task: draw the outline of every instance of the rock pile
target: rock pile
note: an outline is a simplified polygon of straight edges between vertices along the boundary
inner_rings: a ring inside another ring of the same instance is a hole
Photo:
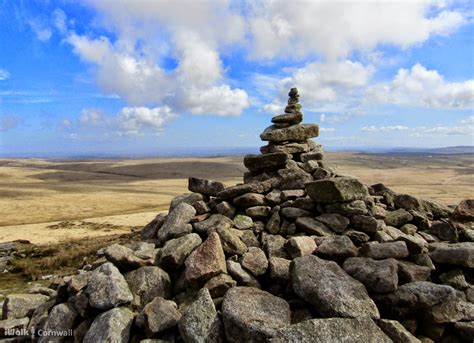
[[[262,155],[247,155],[243,161],[248,170],[244,183],[229,187],[219,182],[194,178],[189,179],[189,192],[174,199],[167,215],[160,214],[142,230],[142,242],[110,246],[98,252],[99,259],[76,274],[56,281],[50,288],[37,289],[34,294],[9,296],[4,303],[0,334],[10,328],[61,330],[74,336],[68,340],[91,342],[168,342],[420,342],[460,342],[474,340],[474,234],[473,230],[474,208],[472,201],[464,201],[454,211],[447,207],[405,194],[398,194],[381,184],[367,186],[355,178],[340,175],[322,161],[322,148],[311,140],[318,135],[318,126],[301,124],[303,118],[296,88],[292,89],[285,113],[272,119],[273,124],[262,133],[261,138],[269,143],[261,148]],[[50,339],[39,337],[40,342]]]

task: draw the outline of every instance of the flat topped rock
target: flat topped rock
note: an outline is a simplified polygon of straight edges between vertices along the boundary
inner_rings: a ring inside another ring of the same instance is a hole
[[[303,141],[309,138],[317,137],[319,134],[319,126],[315,124],[298,124],[283,128],[279,128],[273,125],[265,129],[263,133],[259,137],[264,141],[280,142],[287,141]]]
[[[283,152],[274,152],[276,153],[271,153],[263,155],[246,155],[244,158],[244,163],[245,167],[252,171],[257,171],[263,169],[281,166],[284,166],[289,160],[289,155]]]
[[[272,123],[281,123],[296,124],[300,123],[303,119],[303,114],[300,112],[293,112],[291,113],[287,113],[276,116],[271,119]]]
[[[225,189],[225,185],[221,182],[198,178],[190,177],[188,180],[188,187],[189,191],[206,195],[212,196],[216,196],[218,192],[219,192]]]
[[[361,181],[355,178],[347,177],[340,177],[336,178],[333,178],[306,183],[306,192],[315,202],[326,203],[347,202],[362,199],[369,195],[367,187],[361,183]]]

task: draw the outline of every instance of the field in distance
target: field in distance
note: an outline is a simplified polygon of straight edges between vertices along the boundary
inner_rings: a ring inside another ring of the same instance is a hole
[[[160,211],[166,211],[172,198],[187,191],[187,177],[192,176],[220,180],[229,185],[241,182],[245,168],[240,157],[193,158],[172,158],[129,160],[104,160],[80,161],[29,159],[0,159],[0,242],[25,239],[37,244],[45,244],[84,237],[104,236],[113,234],[128,233],[132,230],[137,230],[147,223]],[[335,164],[342,174],[357,176],[368,184],[381,182],[396,191],[431,199],[447,205],[455,205],[462,199],[471,197],[474,183],[474,155],[378,154],[328,153],[324,156],[327,162]]]

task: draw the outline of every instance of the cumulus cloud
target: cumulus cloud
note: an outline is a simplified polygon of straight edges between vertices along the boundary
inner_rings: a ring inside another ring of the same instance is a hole
[[[156,130],[161,128],[164,124],[176,116],[168,106],[149,108],[145,107],[125,107],[119,112],[118,121],[119,127],[128,133],[137,133],[143,129],[152,129]]]
[[[373,125],[369,126],[366,126],[361,129],[361,131],[368,132],[381,132],[398,131],[402,131],[410,129],[408,128],[410,127],[400,125],[382,126],[378,127]]]
[[[369,88],[366,101],[371,102],[387,103],[401,105],[416,106],[430,108],[461,109],[474,107],[474,80],[469,80],[462,82],[447,82],[441,74],[436,70],[429,70],[420,64],[415,64],[410,70],[401,68],[391,82],[376,84]]]
[[[447,10],[440,6],[438,1],[424,1],[420,0],[392,2],[333,1],[293,2],[269,0],[251,4],[248,13],[252,44],[251,53],[255,59],[271,59],[277,56],[303,57],[309,54],[320,54],[332,60],[347,56],[353,50],[370,51],[380,44],[388,44],[404,48],[421,43],[435,35],[447,35],[465,22],[462,14],[456,11]]]
[[[10,74],[7,70],[3,69],[0,69],[0,81],[2,81],[6,80],[10,78]]]

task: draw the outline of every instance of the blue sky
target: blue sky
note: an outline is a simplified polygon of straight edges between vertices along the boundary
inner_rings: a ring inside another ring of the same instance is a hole
[[[299,88],[306,122],[318,123],[322,129],[318,141],[328,147],[436,147],[474,144],[474,31],[472,2],[468,1],[267,1],[204,1],[48,0],[0,0],[0,155],[150,154],[163,154],[170,151],[198,148],[207,149],[261,146],[258,135],[269,124],[271,116],[283,112],[288,90],[294,86]]]

